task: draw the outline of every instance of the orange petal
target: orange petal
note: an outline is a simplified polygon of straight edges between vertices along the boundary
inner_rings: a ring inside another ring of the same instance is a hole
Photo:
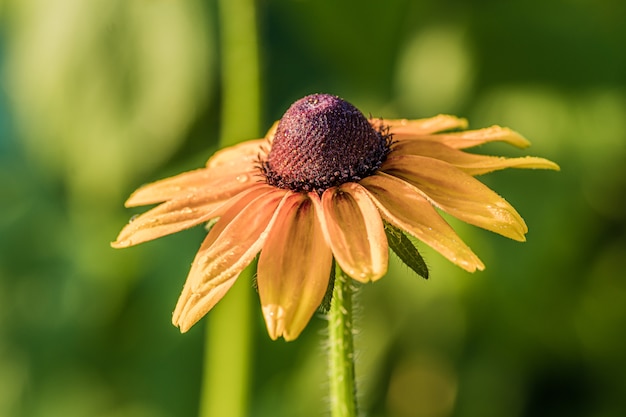
[[[144,185],[132,193],[125,203],[125,207],[132,207],[156,203],[175,198],[180,195],[184,195],[195,190],[206,182],[209,176],[209,171],[203,168],[187,172],[168,178]]]
[[[323,236],[321,226],[316,216],[313,204],[307,195],[300,193],[290,193],[277,212],[276,218],[261,252],[257,269],[259,294],[270,337],[274,340],[282,336],[288,341],[297,338],[321,303],[327,290],[332,261],[332,253]],[[312,194],[313,198],[318,198],[316,194]]]
[[[493,126],[487,128],[457,132],[445,133],[433,135],[427,135],[417,138],[420,140],[429,140],[439,142],[453,148],[462,149],[473,147],[491,142],[504,142],[520,148],[524,148],[529,146],[530,142],[518,133],[508,128],[504,128],[499,126]]]
[[[318,214],[327,240],[338,263],[345,273],[354,279],[364,282],[373,281],[380,278],[386,273],[388,264],[388,246],[383,224],[378,210],[364,189],[355,183],[347,183],[337,187],[328,189],[322,194],[321,203],[318,207]]]
[[[180,328],[181,333],[185,333],[196,323],[203,317],[219,302],[232,286],[238,277],[238,274],[216,284],[205,293],[194,293],[189,286],[185,285],[181,294],[172,319],[173,325]]]
[[[257,139],[248,141],[229,147],[223,149],[215,153],[207,162],[206,166],[211,169],[218,168],[225,172],[231,172],[248,171],[256,165],[260,155],[264,153],[264,145],[267,145],[267,139]]]
[[[411,120],[403,119],[371,119],[370,122],[374,127],[385,126],[389,127],[394,139],[408,139],[443,131],[455,129],[466,129],[468,120],[450,115],[439,115],[431,118]]]
[[[191,269],[173,315],[173,323],[185,332],[212,308],[218,302],[240,273],[252,260],[261,249],[278,207],[286,192],[269,186],[265,186],[256,193],[249,193],[230,207],[210,231],[194,259]]]
[[[250,163],[239,170],[226,168],[212,169],[203,168],[187,172],[142,186],[131,195],[125,203],[126,207],[139,206],[188,197],[203,191],[210,191],[216,199],[229,197],[260,180],[259,171]]]
[[[243,183],[235,177],[225,177],[218,187],[214,184],[206,188],[199,189],[195,192],[170,201],[165,202],[135,218],[123,228],[112,246],[118,248],[132,246],[192,227],[221,215],[224,203],[234,196],[243,192],[247,188],[254,188],[261,185],[253,182]]]
[[[387,159],[383,164],[381,171],[405,180],[427,195],[435,205],[450,214],[466,222],[486,229],[518,241],[525,241],[524,235],[528,230],[522,218],[513,207],[502,198],[479,181],[455,167],[443,161],[421,156],[394,156]]]
[[[407,232],[430,246],[452,262],[470,272],[484,269],[484,265],[480,260],[439,214],[421,192],[409,184],[399,179],[383,173],[379,173],[359,181],[361,185],[367,189],[385,219],[398,228]]]
[[[406,155],[419,155],[441,160],[449,163],[459,168],[468,174],[473,175],[479,175],[498,170],[509,168],[519,168],[550,169],[559,170],[558,165],[548,160],[541,158],[528,156],[517,158],[508,158],[474,154],[455,149],[441,143],[432,141],[411,140],[409,141],[402,141],[393,145],[393,156]]]

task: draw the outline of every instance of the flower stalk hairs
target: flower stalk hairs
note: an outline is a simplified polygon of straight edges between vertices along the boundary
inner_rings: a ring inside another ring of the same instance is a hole
[[[428,271],[413,243],[415,239],[427,244],[453,263],[470,272],[484,269],[484,265],[438,212],[443,211],[463,221],[518,241],[524,241],[527,226],[514,208],[501,197],[477,180],[475,176],[507,168],[560,169],[554,162],[538,157],[506,158],[469,153],[464,150],[489,142],[500,141],[519,147],[529,146],[528,140],[508,129],[496,126],[467,131],[467,120],[446,115],[416,120],[369,119],[349,103],[333,95],[315,94],[296,101],[262,139],[252,140],[217,152],[204,167],[143,186],[133,193],[126,202],[127,207],[160,203],[125,226],[112,246],[118,248],[131,246],[211,221],[211,227],[195,258],[173,315],[173,323],[185,332],[208,312],[229,290],[242,270],[258,256],[257,283],[263,313],[270,338],[292,340],[298,337],[323,301],[332,283],[333,262],[350,278],[363,283],[380,279],[387,272],[389,247],[419,275],[427,277]]]

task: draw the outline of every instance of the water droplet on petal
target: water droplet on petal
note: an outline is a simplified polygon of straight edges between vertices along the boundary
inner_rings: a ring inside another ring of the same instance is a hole
[[[248,181],[249,179],[249,175],[245,174],[241,174],[236,177],[236,180],[241,183],[244,183]]]
[[[116,244],[120,247],[125,247],[132,246],[133,242],[131,239],[128,239],[121,241]]]
[[[139,214],[136,214],[134,215],[130,218],[128,223],[130,224],[131,223],[135,221],[139,216]]]
[[[193,211],[193,209],[189,207],[186,207],[181,210],[181,213],[186,214],[191,214]]]

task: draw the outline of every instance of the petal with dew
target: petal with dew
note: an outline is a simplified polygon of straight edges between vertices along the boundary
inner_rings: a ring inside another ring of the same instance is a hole
[[[223,182],[233,178],[242,183],[253,182],[253,176],[258,173],[256,163],[262,150],[262,145],[267,142],[263,139],[245,142],[219,151],[207,161],[207,167],[187,172],[145,185],[134,192],[124,204],[128,207],[146,205],[182,197],[203,189],[220,189]]]
[[[526,224],[514,208],[500,196],[476,179],[457,168],[445,162],[431,158],[419,156],[401,156],[389,157],[383,164],[381,171],[402,179],[411,184],[421,191],[439,208],[463,221],[494,232],[515,240],[525,241],[525,234],[528,230]]]
[[[206,166],[211,169],[218,168],[226,172],[241,171],[246,171],[255,166],[259,158],[259,155],[264,153],[264,147],[267,143],[267,139],[257,139],[243,142],[239,144],[225,148],[216,152],[207,162]]]
[[[253,259],[262,247],[277,210],[286,192],[266,185],[265,190],[259,195],[249,192],[245,198],[241,198],[228,209],[207,235],[193,262],[191,269],[173,315],[173,323],[185,332],[212,308],[218,302],[240,273]]]
[[[368,191],[386,221],[398,228],[405,231],[426,244],[430,246],[452,262],[470,272],[484,269],[484,264],[461,239],[447,222],[440,215],[419,190],[402,180],[383,173],[379,173],[359,181],[361,185]]]
[[[219,188],[203,188],[191,194],[164,203],[136,217],[123,228],[112,246],[118,248],[132,246],[189,228],[208,221],[213,218],[218,217],[222,214],[225,203],[234,196],[242,193],[248,189],[262,187],[262,185],[255,182],[243,183],[235,177],[227,177],[220,184]]]
[[[466,119],[450,115],[442,115],[444,114],[429,118],[411,120],[405,119],[371,119],[370,122],[374,127],[388,127],[395,140],[416,138],[421,136],[454,129],[463,129],[467,128],[468,123]]]
[[[132,193],[125,203],[125,207],[133,207],[157,203],[183,196],[191,192],[196,190],[205,183],[210,176],[210,172],[204,168],[202,168],[180,174],[144,185]]]
[[[131,194],[125,203],[125,207],[132,207],[158,203],[165,201],[183,198],[204,192],[210,192],[217,198],[227,198],[255,183],[258,172],[251,163],[239,170],[229,169],[211,169],[203,168],[187,172],[168,178],[144,185]]]
[[[254,192],[250,192],[232,204],[224,214],[211,229],[203,245],[199,250],[192,266],[189,282],[194,292],[201,292],[208,286],[212,285],[223,276],[229,275],[234,270],[241,271],[259,251],[267,235],[266,231],[271,225],[271,221],[275,215],[276,209],[288,191],[265,185]],[[207,277],[212,277],[211,282],[207,281]],[[196,270],[203,272],[196,274]]]
[[[442,143],[431,141],[412,140],[398,142],[393,145],[393,152],[394,156],[405,155],[416,155],[429,157],[447,162],[459,168],[470,175],[479,175],[508,168],[545,169],[559,170],[559,166],[551,161],[543,158],[526,156],[527,157],[509,158],[475,154],[464,152],[458,149],[452,148]]]
[[[439,142],[456,149],[465,149],[491,142],[504,142],[520,148],[525,148],[529,146],[530,142],[518,133],[508,128],[497,126],[490,127],[476,130],[470,130],[459,132],[454,132],[431,135],[426,135],[416,138],[420,140],[429,140]]]
[[[366,191],[355,183],[346,183],[340,186],[328,189],[322,195],[320,205],[316,202],[318,213],[326,239],[332,249],[333,255],[344,272],[352,278],[362,282],[374,281],[380,278],[386,273],[388,264],[388,246],[383,224],[377,209]]]
[[[179,327],[181,333],[185,333],[214,307],[224,296],[237,280],[238,274],[216,284],[205,293],[194,293],[188,285],[184,287],[173,315],[172,322],[174,326]]]
[[[322,301],[327,289],[332,262],[332,252],[325,240],[310,197],[301,193],[290,193],[277,212],[275,220],[260,255],[257,268],[257,279],[259,294],[269,334],[274,340],[282,336],[288,341],[293,340],[301,333]],[[318,198],[316,194],[310,194],[311,198]]]

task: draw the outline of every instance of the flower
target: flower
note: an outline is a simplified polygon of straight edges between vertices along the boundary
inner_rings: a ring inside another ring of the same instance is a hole
[[[204,223],[214,221],[195,258],[173,315],[173,323],[185,332],[211,309],[227,292],[243,269],[258,255],[257,284],[262,308],[270,338],[292,340],[300,334],[324,298],[334,260],[349,277],[361,282],[376,281],[387,272],[389,245],[385,229],[389,227],[420,240],[460,267],[471,272],[484,269],[484,265],[441,216],[438,209],[466,222],[519,241],[525,240],[526,224],[514,208],[473,176],[510,167],[560,169],[555,163],[538,157],[505,158],[467,153],[463,149],[499,140],[520,147],[529,146],[528,141],[513,131],[498,126],[465,131],[467,120],[447,115],[417,120],[368,119],[351,104],[335,96],[317,93],[296,101],[262,139],[249,141],[221,150],[208,160],[206,167],[146,185],[134,192],[126,202],[128,207],[160,203],[125,226],[112,246],[117,248],[131,246]]]

